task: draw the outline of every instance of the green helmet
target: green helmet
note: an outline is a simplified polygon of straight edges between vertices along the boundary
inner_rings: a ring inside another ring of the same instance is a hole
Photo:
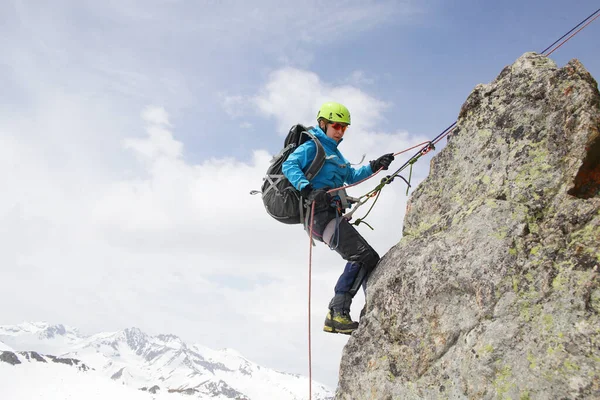
[[[325,119],[332,122],[338,122],[345,123],[349,125],[351,124],[351,119],[349,110],[343,105],[339,103],[333,102],[325,102],[321,107],[317,115],[317,121],[321,118]]]

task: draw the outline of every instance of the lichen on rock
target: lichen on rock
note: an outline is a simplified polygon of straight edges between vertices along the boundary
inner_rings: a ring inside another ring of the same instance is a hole
[[[597,83],[577,59],[559,69],[551,59],[535,53],[526,53],[500,73],[492,83],[475,87],[461,109],[456,127],[443,150],[431,160],[430,174],[411,195],[400,242],[387,253],[371,277],[367,294],[367,312],[344,350],[336,399],[469,399],[600,398],[600,96]]]

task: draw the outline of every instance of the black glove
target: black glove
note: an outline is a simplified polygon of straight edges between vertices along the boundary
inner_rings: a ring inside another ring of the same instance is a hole
[[[381,167],[383,170],[387,170],[389,166],[394,159],[394,157],[393,153],[389,153],[380,157],[376,160],[370,161],[370,165],[373,172],[377,172]]]
[[[303,199],[306,200],[309,198],[310,194],[313,190],[313,188],[311,184],[309,182],[309,184],[305,186],[301,191],[300,189],[300,194]]]
[[[322,210],[327,208],[330,206],[332,199],[330,195],[326,192],[330,189],[329,188],[325,188],[314,190],[311,184],[309,184],[300,191],[300,194],[305,201],[307,206],[311,205],[314,201],[316,210]]]
[[[327,192],[328,188],[324,188],[322,189],[314,190],[310,193],[308,198],[309,202],[315,202],[315,209],[325,209],[329,207],[332,200],[331,196]]]

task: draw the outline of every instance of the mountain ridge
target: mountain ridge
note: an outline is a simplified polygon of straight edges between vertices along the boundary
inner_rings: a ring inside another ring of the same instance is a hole
[[[38,356],[44,359],[62,359],[81,360],[85,365],[98,371],[111,380],[145,391],[160,390],[172,393],[183,393],[201,398],[222,399],[244,399],[248,400],[270,398],[297,400],[307,398],[308,378],[297,375],[272,370],[253,363],[233,349],[212,350],[198,344],[188,344],[174,334],[161,334],[152,336],[135,327],[113,332],[103,332],[84,336],[77,329],[60,324],[56,325],[40,322],[17,325],[0,326],[0,341],[16,351],[12,352],[0,350],[0,354],[12,353],[22,362],[30,362],[38,358],[25,356],[36,353],[30,349],[43,348],[47,354],[54,352],[56,356]],[[330,400],[333,396],[325,386],[313,382],[313,398],[320,400]]]

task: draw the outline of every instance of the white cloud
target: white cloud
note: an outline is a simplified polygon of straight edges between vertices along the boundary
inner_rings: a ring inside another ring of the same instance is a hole
[[[245,96],[239,95],[230,96],[225,94],[221,94],[221,104],[223,108],[228,115],[233,118],[239,118],[247,115],[251,110],[251,106],[248,100]]]
[[[352,118],[352,125],[349,131],[361,131],[374,126],[383,119],[383,112],[388,106],[385,102],[381,101],[352,86],[347,85],[335,86],[322,82],[318,75],[312,72],[288,67],[272,72],[264,88],[254,100],[255,104],[263,115],[276,119],[279,132],[285,132],[294,124],[300,122],[315,124],[317,112],[321,104],[327,101],[339,101],[349,108]]]
[[[136,141],[140,148],[150,147],[154,149],[147,163],[147,178],[116,183],[95,206],[96,223],[103,227],[105,240],[119,243],[142,254],[150,251],[173,256],[173,261],[190,260],[197,266],[171,267],[188,280],[191,274],[206,279],[207,293],[196,295],[200,298],[215,297],[224,302],[208,314],[216,318],[215,326],[227,326],[220,312],[236,316],[235,321],[251,327],[254,323],[264,337],[252,345],[260,347],[268,344],[283,351],[287,343],[303,342],[302,333],[296,331],[298,324],[304,324],[306,285],[307,238],[300,226],[285,226],[271,220],[264,211],[260,199],[248,196],[249,190],[258,188],[271,156],[263,151],[256,151],[250,163],[241,163],[231,159],[212,160],[196,165],[186,163],[177,153],[169,157],[162,156],[175,140],[171,131],[162,130],[163,141],[155,141],[154,131],[158,127],[149,125],[146,137]],[[310,82],[311,89],[302,94],[308,104],[319,104],[318,97],[327,92],[345,94],[355,105],[364,104],[355,118],[368,118],[372,121],[381,119],[385,104],[353,87],[334,87],[323,83],[313,72],[285,69],[273,74],[258,98],[259,104],[266,110],[270,110],[279,125],[286,126],[289,114],[275,112],[286,107],[282,101],[291,91],[295,93],[304,91],[302,83]],[[371,231],[363,225],[360,229],[381,255],[399,240],[406,199],[404,184],[398,180],[385,188],[376,208],[368,219],[377,230]],[[359,131],[362,123],[356,123],[348,133],[342,149],[349,159],[358,161],[365,152],[370,160],[386,152],[396,152],[427,139],[410,136],[406,131],[393,134]],[[323,312],[345,261],[320,244],[315,250],[315,259],[313,324],[318,327],[322,322]],[[214,286],[215,273],[253,282],[251,290],[230,287],[220,278],[221,290]],[[332,346],[329,338],[316,335],[315,346],[328,349],[329,354],[339,353],[341,342]],[[349,191],[353,195],[360,195],[373,188],[381,178],[377,178]],[[289,334],[282,343],[266,331],[271,325]],[[299,104],[301,118],[308,118],[314,111]],[[414,183],[423,178],[423,165],[415,173]],[[144,261],[147,271],[158,260]],[[361,308],[362,297],[358,295],[355,313]],[[298,363],[287,360],[291,368],[298,368]],[[366,205],[355,217],[363,216],[367,209]],[[188,298],[186,294],[180,294],[182,304]],[[329,365],[331,374],[335,369],[334,363]],[[414,151],[406,154],[404,160],[412,155]],[[300,353],[291,357],[298,361]],[[256,281],[257,274],[264,277]]]
[[[81,2],[69,9],[57,5],[33,7],[21,2],[0,5],[0,14],[12,16],[7,35],[0,35],[0,45],[7,64],[1,67],[9,91],[0,92],[0,101],[12,107],[0,107],[0,246],[1,304],[12,304],[3,310],[1,323],[41,320],[67,323],[92,332],[137,326],[151,333],[170,332],[204,345],[233,347],[252,359],[278,369],[306,374],[307,237],[300,226],[285,226],[267,217],[260,199],[247,193],[259,187],[271,156],[263,149],[252,149],[250,161],[205,157],[196,162],[185,157],[197,147],[209,154],[215,150],[209,141],[191,142],[189,128],[179,124],[184,117],[209,109],[219,102],[218,92],[197,90],[227,82],[229,62],[243,62],[237,58],[205,57],[217,47],[221,55],[238,54],[250,42],[282,48],[306,31],[305,43],[333,41],[365,22],[375,24],[389,18],[394,2],[327,2],[327,7],[346,7],[330,19],[330,31],[306,30],[306,21],[318,18],[325,4],[317,1],[268,7],[276,3],[220,2],[185,13],[186,2],[131,2]],[[225,99],[232,116],[244,116],[248,101],[285,131],[295,122],[313,123],[318,105],[334,98],[350,107],[354,121],[341,148],[350,161],[358,161],[363,153],[370,159],[421,141],[403,132],[391,134],[376,131],[377,123],[384,119],[387,103],[350,85],[336,86],[308,70],[285,68],[271,73],[259,93]],[[313,282],[313,364],[315,378],[335,383],[340,352],[347,338],[319,332],[335,282],[345,265],[337,254],[320,245],[314,249]],[[377,230],[360,229],[381,255],[399,239],[405,200],[402,184],[387,186],[370,220]],[[378,178],[350,191],[355,195],[364,193],[375,185]],[[199,57],[180,67],[190,51]],[[363,298],[359,295],[353,312],[356,318]],[[233,93],[238,88],[226,87],[223,92]]]
[[[360,70],[357,70],[352,72],[350,76],[347,79],[347,83],[353,85],[359,86],[366,85],[370,85],[376,82],[376,79],[372,77],[368,77],[368,76],[365,72]]]
[[[166,110],[162,107],[152,106],[148,106],[143,110],[141,115],[143,120],[151,124],[159,125],[170,126],[169,118]]]
[[[106,147],[122,146],[121,160],[113,165],[110,151],[96,155],[96,140],[73,141],[70,147],[79,156],[69,159],[69,168],[63,168],[64,157],[51,156],[52,142],[32,142],[28,140],[41,126],[54,131],[52,115],[33,115],[27,123],[1,119],[0,176],[4,193],[12,193],[0,202],[0,218],[2,225],[0,260],[5,288],[0,294],[0,302],[19,305],[4,313],[5,323],[42,319],[68,323],[92,330],[114,329],[135,325],[154,333],[168,331],[207,345],[234,347],[254,360],[288,371],[304,373],[308,239],[300,226],[282,225],[268,217],[259,198],[249,196],[249,190],[258,189],[272,155],[258,149],[247,164],[233,159],[210,159],[196,165],[183,158],[185,144],[177,138],[164,107],[145,108],[138,123],[146,122],[145,135],[125,139],[109,132],[120,129],[118,124],[103,126],[97,122],[108,120],[104,115],[89,114],[86,108],[69,107],[72,120],[86,120],[91,127],[89,137],[112,141]],[[357,107],[355,121],[340,148],[349,159],[358,161],[364,152],[368,160],[386,152],[400,150],[421,140],[403,132],[391,134],[360,131],[361,120],[382,118],[384,103],[352,87],[331,87],[311,72],[285,69],[274,74],[261,93],[265,109],[277,110],[285,105],[277,102],[293,91],[302,91],[300,83],[310,79],[312,90],[305,92],[307,104],[317,104],[325,93],[347,94],[353,105],[363,104],[367,111]],[[320,378],[333,382],[344,338],[320,334],[320,325],[335,283],[345,264],[338,255],[319,244],[314,250],[313,283],[314,368]],[[399,240],[406,198],[400,182],[388,185],[368,220],[377,230],[359,229],[382,255]],[[80,126],[71,124],[60,130],[64,142],[80,136]],[[377,184],[379,177],[349,191],[354,196],[365,193]],[[311,118],[314,111],[300,106],[299,118]],[[290,114],[272,113],[280,125]],[[360,294],[353,309],[356,318],[363,301]],[[239,326],[255,334],[240,338]],[[112,170],[116,164],[128,167],[116,175]],[[227,281],[244,280],[250,284],[229,285]]]
[[[166,111],[163,107],[149,106],[142,111],[141,116],[143,120],[147,123],[146,130],[147,136],[143,138],[128,138],[123,141],[124,148],[133,150],[138,155],[150,163],[159,163],[167,161],[171,161],[181,163],[183,147],[183,143],[174,139],[173,135],[168,129],[171,125],[169,121],[169,117]]]

